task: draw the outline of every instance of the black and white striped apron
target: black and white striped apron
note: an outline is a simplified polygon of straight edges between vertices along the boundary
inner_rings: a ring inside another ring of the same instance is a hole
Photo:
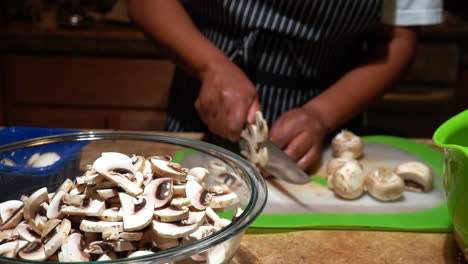
[[[193,0],[186,6],[196,24],[205,35],[234,62],[245,71],[256,86],[264,115],[270,126],[281,114],[293,108],[300,107],[327,88],[341,76],[359,62],[363,41],[370,31],[379,24],[382,4],[382,0]],[[170,95],[167,127],[168,131],[207,131],[206,127],[200,119],[194,105],[200,89],[200,82],[178,69],[175,74]]]

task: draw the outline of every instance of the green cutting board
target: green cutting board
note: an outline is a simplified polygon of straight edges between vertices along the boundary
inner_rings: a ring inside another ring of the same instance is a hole
[[[357,200],[344,200],[338,197],[327,187],[324,169],[327,160],[331,158],[331,150],[326,148],[322,156],[322,164],[311,177],[311,182],[304,185],[298,185],[290,184],[280,180],[268,180],[268,199],[267,204],[263,212],[252,225],[259,233],[263,229],[269,232],[282,229],[353,229],[376,230],[392,230],[430,232],[450,232],[452,227],[444,196],[442,169],[444,156],[442,152],[424,144],[404,138],[389,136],[365,136],[364,141],[364,156],[361,160],[366,172],[378,167],[384,167],[393,168],[402,162],[415,160],[423,162],[430,166],[435,177],[433,190],[427,193],[420,193],[405,191],[403,199],[395,202],[379,202],[366,193]]]

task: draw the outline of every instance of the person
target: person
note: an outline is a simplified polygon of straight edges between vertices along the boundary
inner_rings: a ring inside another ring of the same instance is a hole
[[[416,51],[418,26],[440,23],[442,19],[442,0],[293,0],[204,0],[178,2],[174,0],[128,0],[129,17],[166,51],[177,66],[169,101],[168,131],[208,131],[232,141],[238,141],[246,120],[252,122],[256,111],[261,109],[270,127],[270,138],[304,169],[310,169],[320,156],[325,137],[361,113],[369,103],[380,97],[388,87],[395,83],[410,63]]]

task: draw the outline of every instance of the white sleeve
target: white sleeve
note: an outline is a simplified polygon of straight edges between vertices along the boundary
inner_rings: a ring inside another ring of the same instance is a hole
[[[383,24],[407,26],[428,25],[441,23],[443,20],[443,0],[383,0],[382,21]]]

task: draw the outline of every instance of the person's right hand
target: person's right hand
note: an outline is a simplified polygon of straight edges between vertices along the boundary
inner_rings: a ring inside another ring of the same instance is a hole
[[[195,106],[202,120],[213,133],[232,141],[236,141],[240,139],[240,134],[247,120],[253,122],[255,118],[255,112],[260,109],[256,88],[243,71],[229,60],[221,62],[211,63],[203,73],[201,77],[202,84],[199,96],[196,101]]]

